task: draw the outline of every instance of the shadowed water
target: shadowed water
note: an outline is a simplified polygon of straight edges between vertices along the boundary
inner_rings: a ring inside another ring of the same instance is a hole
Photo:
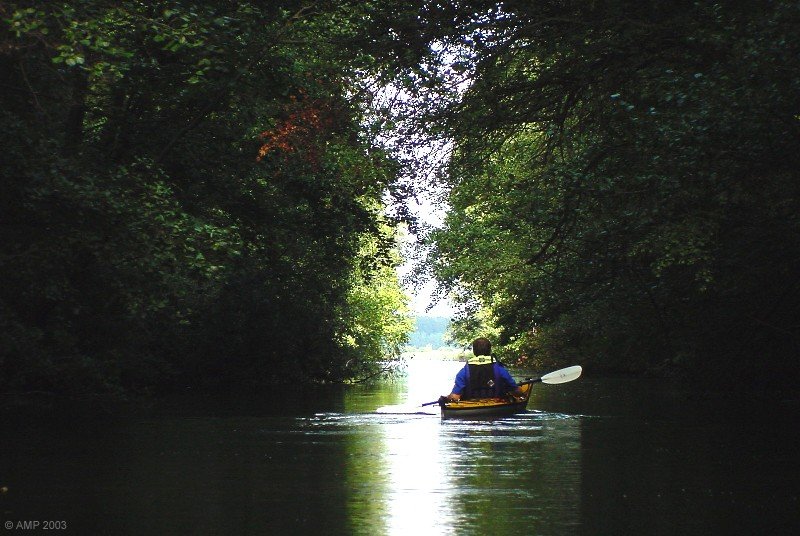
[[[0,471],[2,522],[25,520],[64,520],[73,534],[294,534],[309,531],[325,534],[496,534],[522,532],[533,534],[789,534],[800,531],[797,403],[726,398],[654,380],[593,378],[590,373],[566,385],[536,385],[527,413],[495,421],[443,421],[436,415],[374,413],[381,406],[399,404],[417,406],[449,391],[458,363],[421,362],[410,365],[406,379],[379,385],[321,390],[295,395],[273,393],[227,401],[189,397],[166,404],[144,416],[97,420],[77,416],[4,427]]]

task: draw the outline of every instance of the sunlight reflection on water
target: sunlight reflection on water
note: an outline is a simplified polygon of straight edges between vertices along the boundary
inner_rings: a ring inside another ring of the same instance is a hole
[[[0,427],[6,450],[0,458],[0,476],[10,491],[0,494],[0,507],[8,519],[66,519],[76,534],[262,534],[401,535],[526,533],[539,535],[602,534],[706,535],[711,534],[800,534],[798,432],[799,403],[748,397],[746,392],[727,396],[673,382],[635,378],[595,378],[589,374],[565,385],[536,385],[527,412],[494,421],[441,421],[436,407],[431,415],[380,415],[374,411],[383,405],[418,405],[448,392],[460,363],[412,362],[405,377],[393,382],[312,390],[286,398],[272,394],[229,399],[187,396],[141,414],[100,419],[91,414]]]
[[[498,420],[462,421],[441,421],[437,407],[431,415],[372,413],[379,404],[359,396],[345,413],[320,413],[303,420],[299,428],[308,434],[342,434],[348,436],[348,504],[354,532],[361,534],[388,534],[495,533],[498,529],[521,530],[548,520],[546,534],[555,526],[575,525],[579,515],[580,463],[580,417],[533,411]],[[423,362],[410,365],[403,384],[406,388],[393,403],[418,404],[449,391],[460,363]],[[558,483],[553,482],[553,470],[557,467]],[[556,484],[561,491],[552,492]]]

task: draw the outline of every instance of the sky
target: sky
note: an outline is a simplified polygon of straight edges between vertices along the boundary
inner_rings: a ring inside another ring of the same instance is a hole
[[[408,208],[422,222],[432,227],[442,227],[446,209],[433,201],[437,198],[442,199],[441,186],[437,186],[435,181],[427,181],[427,186],[416,189],[416,200],[408,200]],[[454,314],[453,304],[446,298],[441,299],[428,311],[436,285],[432,280],[417,286],[405,285],[404,288],[411,298],[410,308],[415,316],[439,316],[451,318]],[[438,166],[433,162],[449,156],[451,143],[440,141],[410,145],[410,152],[417,160],[430,163],[434,167]],[[388,83],[376,96],[376,103],[390,107],[413,100],[413,97],[400,88]],[[404,152],[403,143],[390,134],[381,140],[387,147]],[[413,268],[413,261],[408,260],[397,269],[402,282]],[[469,78],[465,77],[458,84],[461,90],[466,90]],[[412,246],[407,243],[403,248]],[[413,244],[413,239],[408,240]]]
[[[452,303],[447,299],[440,300],[430,311],[425,311],[432,301],[432,295],[436,285],[434,281],[430,281],[416,288],[409,286],[404,287],[411,298],[410,308],[415,316],[431,316],[452,317],[454,312]],[[437,227],[441,226],[444,218],[444,209],[435,206],[425,191],[420,193],[417,204],[413,201],[409,203],[410,210],[422,221],[432,226]],[[401,279],[410,272],[413,267],[411,261],[406,261],[399,269]]]

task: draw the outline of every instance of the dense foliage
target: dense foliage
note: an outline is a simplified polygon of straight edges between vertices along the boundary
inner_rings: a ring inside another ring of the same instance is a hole
[[[82,2],[7,2],[0,4],[0,138],[4,151],[0,163],[0,388],[3,392],[114,393],[186,386],[223,387],[284,381],[339,381],[370,376],[401,350],[411,326],[396,278],[395,228],[426,164],[425,150],[450,149],[439,176],[450,193],[446,225],[428,236],[430,273],[463,305],[464,315],[451,331],[458,341],[488,333],[502,358],[549,366],[576,362],[609,370],[705,373],[766,381],[800,381],[800,176],[800,5],[786,0],[758,3],[429,0],[237,2],[162,0],[151,2],[89,0]]]
[[[0,391],[99,394],[195,386],[219,387],[280,381],[340,381],[370,375],[402,350],[410,324],[395,274],[394,225],[385,215],[383,197],[398,179],[398,164],[376,146],[367,111],[368,96],[354,73],[369,66],[369,56],[331,43],[357,33],[356,17],[345,17],[334,7],[293,2],[224,2],[169,0],[150,2],[92,0],[83,2],[4,2],[0,7],[0,135],[2,139],[0,220]]]
[[[420,3],[418,18],[397,23],[395,49],[416,50],[426,69],[408,71],[419,87],[428,87],[420,113],[427,135],[453,139],[452,156],[446,169],[451,209],[444,228],[431,236],[433,272],[466,305],[465,338],[481,327],[497,330],[498,351],[542,364],[581,362],[599,370],[713,372],[715,376],[792,383],[800,379],[800,110],[800,4],[789,1],[753,2],[511,1]],[[438,44],[426,51],[420,40]]]

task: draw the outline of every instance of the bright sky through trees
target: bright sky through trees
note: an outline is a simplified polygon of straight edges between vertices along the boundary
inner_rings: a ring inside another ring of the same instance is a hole
[[[411,298],[410,307],[415,316],[427,315],[451,317],[454,311],[452,304],[449,299],[443,298],[432,304],[436,284],[434,280],[422,281],[413,280],[404,285]],[[418,198],[419,202],[409,201],[409,208],[424,224],[437,228],[442,225],[444,214],[444,209],[435,205],[430,198],[428,193],[423,193]],[[405,281],[414,267],[414,256],[406,254],[406,260],[398,269],[401,278]],[[409,249],[421,247],[413,237],[409,237],[404,247]]]

